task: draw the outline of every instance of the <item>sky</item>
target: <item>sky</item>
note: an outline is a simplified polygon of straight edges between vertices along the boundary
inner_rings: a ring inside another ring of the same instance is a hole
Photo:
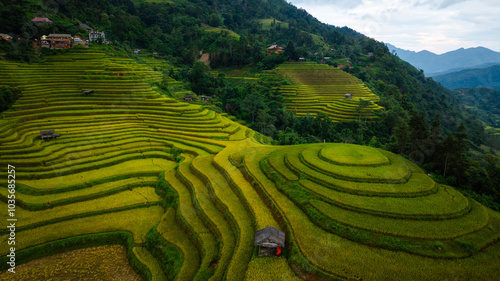
[[[403,49],[415,51],[427,50],[439,54],[462,48],[468,48],[481,46],[500,52],[500,0],[286,0],[290,3],[305,10],[322,22],[341,27],[347,26],[367,36]]]

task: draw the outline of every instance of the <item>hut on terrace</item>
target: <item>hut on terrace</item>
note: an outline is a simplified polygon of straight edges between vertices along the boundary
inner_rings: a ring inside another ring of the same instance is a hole
[[[270,226],[263,229],[256,231],[255,235],[254,244],[259,246],[259,256],[280,256],[282,252],[281,247],[285,247],[285,233],[271,226]]]
[[[350,93],[346,94],[343,96],[347,99],[352,99],[352,94],[348,94]]]
[[[186,94],[184,97],[184,101],[186,102],[190,102],[194,101],[194,99],[193,95],[189,94]]]
[[[61,135],[58,134],[55,134],[55,130],[46,130],[44,131],[40,131],[41,139],[44,140],[57,138]]]

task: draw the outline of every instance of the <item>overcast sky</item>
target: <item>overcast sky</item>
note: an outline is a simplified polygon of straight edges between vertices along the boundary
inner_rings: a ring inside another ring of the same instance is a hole
[[[342,27],[347,26],[379,41],[392,44],[399,48],[416,51],[427,50],[439,54],[461,48],[467,48],[481,46],[500,52],[500,0],[287,0],[292,4],[305,10],[322,22]]]

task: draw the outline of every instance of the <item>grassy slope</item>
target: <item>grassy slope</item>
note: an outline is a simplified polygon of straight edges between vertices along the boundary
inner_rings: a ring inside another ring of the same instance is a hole
[[[133,252],[150,270],[154,280],[162,280],[159,263],[140,243],[144,243],[149,230],[156,224],[158,233],[182,252],[185,259],[179,272],[179,278],[203,280],[219,280],[225,277],[229,280],[266,280],[271,276],[277,280],[322,276],[327,279],[374,280],[418,279],[423,280],[463,278],[491,280],[499,270],[500,251],[500,215],[455,192],[452,188],[437,185],[418,168],[394,154],[371,148],[337,144],[327,144],[275,147],[258,143],[255,133],[225,117],[195,105],[163,97],[151,88],[149,82],[161,80],[160,73],[126,58],[111,57],[97,50],[89,50],[52,57],[46,63],[33,65],[0,63],[1,84],[20,86],[23,92],[13,109],[2,113],[0,121],[0,162],[4,165],[15,163],[19,187],[17,191],[20,225],[17,234],[20,249],[75,235],[121,230],[133,232],[136,247]],[[288,259],[266,260],[252,256],[254,231],[269,225],[286,231]],[[165,170],[165,179],[179,195],[179,207],[166,209],[157,206],[161,197],[153,192],[156,177]],[[55,129],[61,136],[56,140],[40,141],[38,130]],[[332,67],[329,74],[314,86],[309,84],[308,92],[333,85],[322,82],[338,74]],[[183,161],[177,170],[171,151],[172,146],[183,149]],[[4,227],[1,238],[0,255],[6,255],[6,233]],[[80,95],[82,89],[95,89],[94,95],[84,97]],[[346,83],[362,89],[362,85],[351,78]],[[5,202],[7,191],[4,187],[0,193]],[[366,97],[376,100],[373,94],[366,92]],[[2,178],[6,178],[5,171],[0,171]]]
[[[228,29],[216,27],[213,27],[208,25],[202,24],[202,28],[207,32],[218,32],[216,33],[226,32],[231,36],[235,38],[235,39],[239,39],[240,37],[240,35],[239,35],[233,31]]]

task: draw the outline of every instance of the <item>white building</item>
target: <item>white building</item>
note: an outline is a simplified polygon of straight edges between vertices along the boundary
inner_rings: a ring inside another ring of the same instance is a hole
[[[91,30],[89,34],[89,40],[90,42],[94,42],[98,40],[99,38],[103,38],[102,39],[104,43],[105,38],[105,34],[104,31],[97,31]]]

